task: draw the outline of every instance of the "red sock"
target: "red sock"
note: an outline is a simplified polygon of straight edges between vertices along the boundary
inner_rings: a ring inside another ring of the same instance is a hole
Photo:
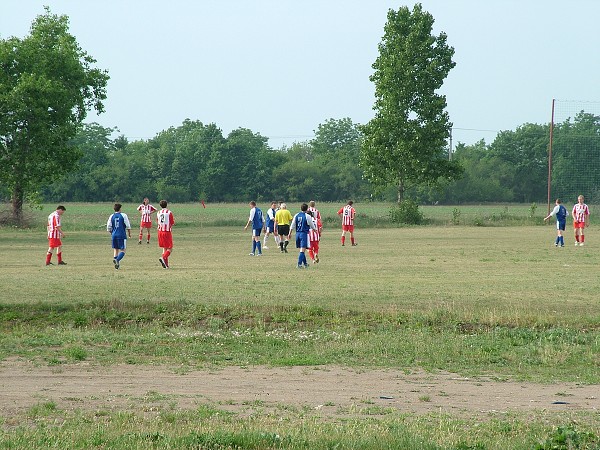
[[[167,266],[169,265],[168,260],[171,253],[171,251],[170,250],[166,250],[163,256],[163,258]]]
[[[58,263],[62,262],[62,253],[57,253]]]
[[[308,250],[309,256],[311,260],[314,259],[314,254],[312,249],[310,249]]]
[[[354,245],[355,241],[353,237],[351,237],[351,244]]]
[[[48,265],[51,261],[52,253],[48,252],[46,256],[46,264]]]
[[[575,238],[576,242],[580,242],[580,240],[579,235],[575,235]]]
[[[345,244],[345,236],[342,236],[341,239],[341,243],[344,244]]]
[[[150,234],[148,234],[147,237],[147,242],[150,242]],[[141,241],[141,236],[140,239]]]
[[[583,233],[581,236],[580,234],[580,242],[582,242],[583,243],[585,238],[584,237]]]
[[[143,233],[140,233],[139,236],[139,241],[141,241],[143,237]]]

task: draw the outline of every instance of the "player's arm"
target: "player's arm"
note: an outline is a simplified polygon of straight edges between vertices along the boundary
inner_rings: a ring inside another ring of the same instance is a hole
[[[131,227],[130,222],[128,218],[127,214],[123,214],[124,218],[124,221],[128,235],[129,238],[131,238]]]
[[[244,230],[246,230],[252,221],[254,217],[255,209],[253,208],[250,213],[250,215],[246,225],[244,228]]]
[[[108,219],[107,223],[107,227],[106,227],[108,232],[111,233],[112,233],[112,219],[113,215],[111,215]]]

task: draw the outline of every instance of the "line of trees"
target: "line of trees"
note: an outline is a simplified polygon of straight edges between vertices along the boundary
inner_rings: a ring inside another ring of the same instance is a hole
[[[239,128],[225,136],[215,124],[206,125],[198,121],[186,120],[178,127],[173,127],[159,133],[153,139],[130,142],[123,136],[112,139],[115,130],[95,124],[86,124],[73,143],[84,153],[77,170],[42,190],[43,199],[58,201],[136,201],[146,196],[152,198],[165,197],[171,201],[182,202],[203,200],[217,202],[278,199],[295,200],[317,198],[323,201],[344,199],[349,195],[359,199],[369,197],[369,188],[358,165],[361,143],[361,136],[357,125],[346,118],[337,120],[331,119],[318,126],[314,139],[275,150],[269,147],[268,139],[247,129]]]
[[[130,142],[124,137],[111,138],[115,130],[95,124],[86,124],[73,142],[83,153],[78,170],[41,191],[45,201],[137,201],[146,196],[153,198],[165,197],[178,202],[205,200],[217,202],[282,199],[297,201],[315,198],[321,201],[338,201],[350,198],[383,200],[393,202],[397,200],[397,186],[392,185],[374,197],[358,163],[363,139],[359,125],[345,118],[328,120],[317,128],[314,139],[278,149],[271,149],[266,138],[247,129],[237,129],[225,136],[216,125],[187,120],[181,125],[159,133],[153,139]],[[434,185],[420,185],[409,188],[404,195],[421,203],[457,204],[487,202],[545,203],[547,198],[549,125],[527,123],[512,131],[501,131],[490,145],[482,140],[471,145],[459,143],[454,150],[452,160],[463,168],[462,178],[454,181],[442,180]],[[600,116],[582,112],[573,119],[554,125],[552,192],[553,197],[574,198],[582,192],[591,203],[600,201]]]

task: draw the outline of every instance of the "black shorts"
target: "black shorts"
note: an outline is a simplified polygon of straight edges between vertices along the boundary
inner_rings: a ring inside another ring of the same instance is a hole
[[[289,234],[290,230],[290,225],[277,225],[277,231],[280,236],[284,235],[286,236]]]

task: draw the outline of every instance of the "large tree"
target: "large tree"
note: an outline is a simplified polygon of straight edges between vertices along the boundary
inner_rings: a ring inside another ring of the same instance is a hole
[[[35,19],[30,30],[30,34],[23,39],[12,37],[0,42],[0,181],[10,190],[13,220],[21,223],[23,202],[27,195],[35,192],[43,185],[55,180],[74,168],[82,153],[70,141],[74,136],[91,108],[103,113],[103,101],[106,97],[106,85],[109,78],[107,72],[92,66],[97,62],[80,48],[75,38],[68,31],[69,25],[68,16],[53,15],[47,7],[46,12]]]
[[[379,45],[379,55],[372,67],[374,72],[369,79],[375,84],[374,118],[362,128],[364,139],[361,161],[365,176],[377,187],[382,188],[394,183],[397,187],[398,203],[402,201],[407,188],[415,185],[435,183],[441,179],[457,179],[461,173],[460,165],[448,159],[446,145],[452,125],[446,111],[446,98],[438,92],[449,72],[455,65],[453,61],[454,49],[447,44],[447,35],[442,32],[437,37],[432,35],[433,17],[422,9],[421,4],[416,4],[411,12],[407,7],[402,7],[397,11],[389,10],[382,40]]]

